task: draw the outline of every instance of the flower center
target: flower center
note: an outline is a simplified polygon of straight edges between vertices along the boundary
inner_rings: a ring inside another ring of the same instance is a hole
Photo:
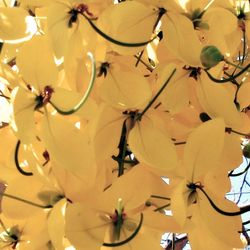
[[[122,225],[123,222],[126,217],[126,212],[125,214],[122,209],[122,213],[120,215],[117,210],[118,209],[115,209],[115,213],[112,215],[110,217],[115,227],[116,226],[119,224]]]
[[[54,89],[53,88],[49,86],[45,86],[44,90],[39,94],[41,95],[36,96],[35,100],[36,104],[35,109],[36,110],[46,105],[50,100],[52,96],[52,94],[54,91]]]
[[[198,80],[198,76],[201,75],[201,68],[199,67],[195,68],[197,67],[193,67],[185,65],[183,68],[183,69],[188,71],[190,72],[189,77],[191,77],[195,79],[196,80]]]
[[[71,28],[74,22],[75,24],[76,20],[77,22],[78,14],[82,14],[86,13],[88,16],[93,17],[93,12],[92,14],[89,10],[89,7],[85,4],[80,4],[75,7],[76,8],[71,9],[68,13],[70,14],[70,18],[68,23],[68,27],[70,27]]]

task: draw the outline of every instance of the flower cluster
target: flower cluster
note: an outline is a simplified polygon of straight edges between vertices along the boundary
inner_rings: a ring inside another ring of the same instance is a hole
[[[192,249],[199,250],[243,248],[244,223],[240,215],[250,211],[250,206],[240,207],[224,197],[231,187],[230,177],[245,157],[250,158],[250,99],[250,60],[248,55],[250,36],[249,2],[232,0],[167,0],[135,0],[131,1],[95,0],[1,0],[0,6],[0,180],[2,184],[0,222],[0,249],[41,250],[58,250],[71,249],[106,250],[115,248],[121,250],[160,250],[160,240],[163,232],[186,233]]]

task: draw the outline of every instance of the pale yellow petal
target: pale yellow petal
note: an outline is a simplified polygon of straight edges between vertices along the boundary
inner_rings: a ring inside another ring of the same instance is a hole
[[[188,65],[196,67],[200,65],[200,60],[201,44],[195,31],[193,27],[193,22],[183,15],[168,12],[166,16],[163,17],[162,22],[163,20],[162,28],[164,35],[164,40],[167,48],[178,58]]]
[[[146,163],[150,165],[154,168],[158,169],[167,173],[175,168],[177,163],[177,155],[175,147],[170,137],[160,129],[160,126],[151,118],[145,115],[142,120],[137,122],[129,134],[128,143],[130,148],[135,155],[138,160],[142,162]]]
[[[58,76],[58,72],[56,66],[50,46],[48,38],[45,36],[34,36],[31,40],[24,44],[20,50],[17,57],[17,65],[19,69],[22,76],[26,83],[34,87],[38,91],[42,91],[46,85],[55,85],[57,81]]]
[[[239,102],[241,109],[242,109],[249,106],[250,104],[250,82],[243,82],[241,85],[237,94],[237,101]]]
[[[242,122],[241,119],[240,114],[237,109],[231,98],[231,95],[223,85],[211,81],[203,74],[201,80],[197,87],[197,95],[201,105],[211,118],[219,117],[223,117],[227,126],[234,128],[236,128],[240,126]]]
[[[10,8],[0,7],[0,41],[5,42],[9,42],[13,43],[18,42],[18,39],[29,38],[31,37],[32,33],[28,28],[27,18],[29,15],[27,11],[21,8]]]
[[[52,242],[54,247],[59,250],[64,250],[65,248],[63,243],[65,234],[65,212],[67,200],[65,199],[66,198],[62,199],[55,204],[49,215],[48,220],[48,230],[51,241]]]
[[[185,146],[184,157],[184,164],[187,169],[187,176],[188,180],[194,182],[199,180],[199,178],[215,168],[218,161],[222,153],[224,143],[225,129],[225,125],[223,119],[214,119],[206,122],[201,125],[192,132],[188,138],[187,142]]]
[[[91,148],[89,145],[89,140],[88,136],[87,131],[81,130],[76,128],[75,124],[65,119],[61,118],[57,116],[48,115],[44,117],[42,122],[41,137],[52,159],[59,163],[63,167],[81,178],[84,183],[91,186],[95,180],[96,173],[96,169],[93,160],[93,153]]]

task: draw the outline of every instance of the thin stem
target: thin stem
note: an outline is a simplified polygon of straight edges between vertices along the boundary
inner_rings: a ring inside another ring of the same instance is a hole
[[[1,89],[0,92],[0,97],[2,97],[8,100],[10,100],[10,97],[9,97],[5,95],[4,94]]]
[[[96,76],[96,64],[95,59],[92,53],[90,52],[87,53],[91,61],[92,65],[91,64],[92,70],[91,78],[87,89],[87,90],[84,95],[80,101],[75,107],[70,110],[66,111],[61,110],[57,107],[56,106],[53,102],[49,101],[49,102],[56,110],[59,114],[64,115],[70,115],[76,112],[84,105],[87,100],[94,85],[95,80]]]
[[[240,86],[240,84],[234,79],[230,82],[233,82],[231,83],[237,86],[237,90]],[[233,76],[234,74],[231,75],[226,72],[224,72],[225,75],[229,77]]]
[[[250,134],[246,134],[232,129],[233,128],[227,127],[225,128],[225,132],[228,132],[230,135],[230,133],[234,133],[245,137],[248,138],[250,137]]]
[[[234,174],[232,170],[228,175],[230,177],[237,177],[243,174],[244,174],[249,170],[250,166],[250,161],[249,163],[245,169],[241,172],[237,173]]]
[[[45,209],[51,208],[54,206],[48,205],[42,205],[26,200],[19,197],[14,196],[6,193],[0,193],[0,196],[2,196],[10,198],[24,203],[40,208]]]
[[[246,225],[250,223],[250,220],[244,222],[241,224]]]
[[[250,64],[249,64],[244,68],[243,68],[240,66],[238,66],[238,68],[243,69],[236,74],[235,75],[225,79],[219,79],[215,78],[209,73],[207,69],[204,69],[204,70],[210,79],[211,80],[218,83],[223,83],[230,82],[241,75],[245,72],[247,72],[245,71],[249,72],[248,69],[250,68]],[[235,64],[229,63],[235,67],[237,67]],[[226,61],[227,63],[229,62],[227,61]]]
[[[137,227],[133,233],[132,235],[131,235],[126,239],[122,241],[114,243],[103,243],[103,246],[108,247],[116,247],[121,246],[128,243],[129,242],[136,237],[136,236],[139,232],[141,228],[143,221],[143,215],[141,212],[140,217],[140,221]]]
[[[135,66],[136,67],[137,67],[140,61],[143,54],[144,54],[144,50],[142,50],[139,54],[138,56],[135,56],[137,59]]]
[[[118,177],[122,176],[124,173],[124,160],[126,155],[127,143],[127,136],[126,119],[123,123],[121,135],[120,141],[118,146],[119,150],[119,153],[117,157],[119,159],[118,164]]]
[[[136,65],[137,63],[137,62],[141,62],[147,69],[148,70],[151,72],[153,72],[153,70],[147,63],[142,60],[140,56],[134,55],[134,56],[137,60]]]
[[[235,64],[225,59],[224,60],[225,62],[230,65],[236,68],[237,69],[241,69],[241,70],[245,68],[239,65],[240,63],[239,61],[239,64]]]
[[[93,23],[91,19],[89,19],[86,15],[82,13],[82,15],[88,22],[93,29],[101,36],[105,39],[114,44],[125,47],[139,47],[147,45],[147,44],[152,42],[157,36],[156,36],[149,40],[148,41],[135,43],[130,43],[119,41],[113,38],[106,34],[102,31]]]
[[[152,195],[149,197],[154,198],[166,200],[172,200],[170,198],[156,195]]]
[[[187,143],[184,141],[182,142],[175,142],[174,145],[185,145]]]
[[[172,250],[175,250],[175,233],[173,233],[172,236]]]
[[[27,172],[22,169],[19,163],[18,157],[19,153],[19,149],[21,144],[21,142],[19,139],[16,145],[14,157],[16,167],[19,172],[20,173],[25,176],[31,176],[34,174],[31,172]]]
[[[10,234],[4,224],[2,220],[1,219],[0,217],[0,224],[4,230],[7,235],[11,235]]]
[[[245,30],[242,30],[243,34],[243,54],[241,62],[241,64],[244,64],[245,59],[246,55],[246,34]]]
[[[170,203],[166,204],[162,206],[155,209],[154,208],[154,212],[157,212],[162,210],[170,206]]]
[[[195,188],[199,189],[206,197],[208,200],[211,206],[219,213],[226,216],[238,216],[250,211],[250,206],[246,206],[241,208],[240,209],[239,211],[231,212],[224,211],[217,206],[212,200],[202,187],[201,187],[197,185],[195,185]]]
[[[133,166],[139,163],[137,160],[128,160],[124,159],[123,162],[129,164],[133,165]],[[111,155],[113,156],[111,158],[119,163],[119,162],[123,161],[119,158],[118,157],[118,156]]]
[[[1,129],[9,125],[9,123],[1,122],[0,123],[0,129]]]
[[[141,120],[142,117],[146,112],[153,104],[162,92],[166,87],[168,83],[169,83],[176,71],[176,68],[175,68],[170,75],[166,81],[157,93],[145,108],[144,110],[135,117],[135,120]]]

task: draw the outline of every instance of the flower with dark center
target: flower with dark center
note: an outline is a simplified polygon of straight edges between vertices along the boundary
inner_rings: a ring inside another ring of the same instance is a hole
[[[68,13],[70,14],[70,18],[68,24],[69,27],[71,28],[74,22],[75,24],[76,20],[77,22],[78,14],[81,14],[86,13],[88,16],[93,17],[93,15],[89,10],[88,6],[85,4],[80,4],[75,8],[71,9]]]
[[[35,110],[36,110],[44,106],[50,101],[52,94],[54,91],[54,89],[53,88],[49,86],[45,86],[44,90],[39,94],[41,95],[36,96],[35,100],[37,104],[36,103]]]

